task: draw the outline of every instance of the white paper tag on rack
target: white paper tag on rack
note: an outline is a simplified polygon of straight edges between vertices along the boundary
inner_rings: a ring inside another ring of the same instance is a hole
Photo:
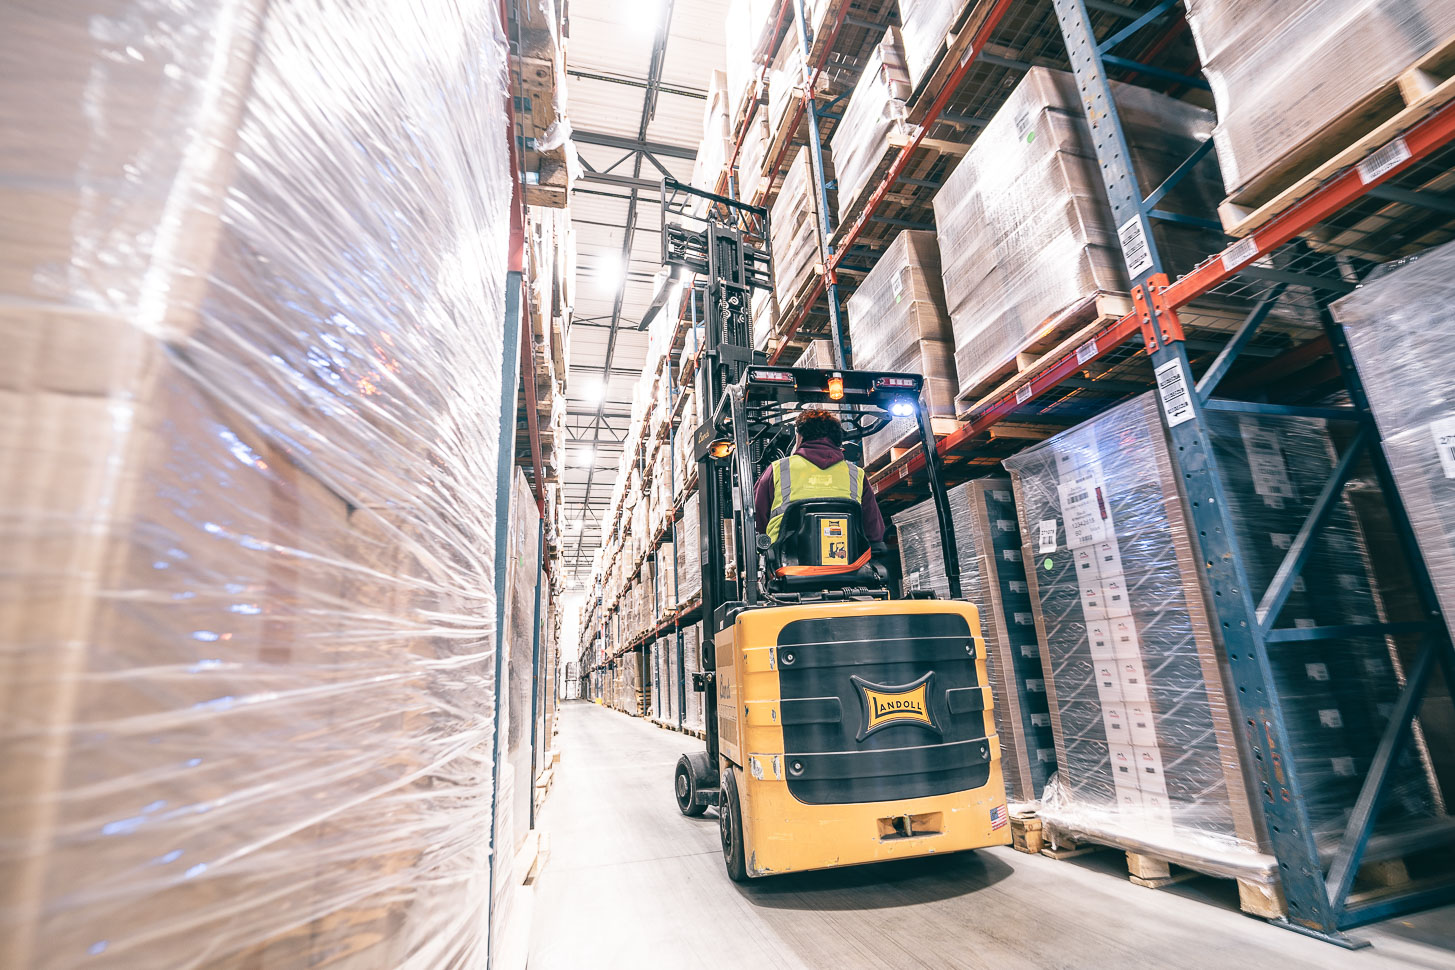
[[[1455,417],[1447,417],[1430,423],[1429,427],[1435,442],[1437,451],[1444,475],[1447,479],[1455,478]]]
[[[1129,277],[1134,280],[1153,266],[1152,258],[1139,214],[1118,227],[1118,233],[1121,246],[1125,259]]]
[[[1091,339],[1077,348],[1076,359],[1078,364],[1083,364],[1092,359],[1097,355],[1098,347],[1095,339]]]
[[[1168,427],[1173,427],[1192,418],[1193,410],[1186,380],[1180,359],[1172,359],[1157,367],[1155,371],[1159,395]]]
[[[892,296],[896,304],[901,302],[903,293],[904,286],[901,274],[897,273],[891,277],[891,282]]]
[[[1030,382],[1018,388],[1015,393],[1015,399],[1017,404],[1021,404],[1030,399],[1032,392]]]
[[[1232,272],[1253,259],[1258,254],[1258,247],[1255,235],[1249,235],[1230,247],[1223,253],[1221,261],[1225,271]]]
[[[1377,180],[1412,157],[1404,138],[1400,137],[1381,148],[1358,164],[1357,169],[1362,183],[1367,185]]]
[[[1058,524],[1056,519],[1047,519],[1039,521],[1038,528],[1038,543],[1037,548],[1038,554],[1055,553],[1057,546]]]

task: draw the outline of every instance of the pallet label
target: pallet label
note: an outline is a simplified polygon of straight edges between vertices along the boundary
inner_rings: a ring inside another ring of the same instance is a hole
[[[1083,364],[1092,359],[1097,355],[1098,348],[1096,340],[1093,338],[1077,348],[1076,359],[1078,364]]]
[[[1381,148],[1359,163],[1357,168],[1362,184],[1368,185],[1384,176],[1412,157],[1404,138],[1400,137]]]
[[[1186,380],[1180,359],[1174,358],[1157,367],[1155,372],[1159,395],[1168,427],[1174,427],[1192,418],[1193,410]]]
[[[1127,267],[1129,277],[1134,280],[1154,266],[1142,222],[1140,214],[1128,220],[1118,228],[1119,239]]]
[[[1221,260],[1224,270],[1231,273],[1251,260],[1258,254],[1258,247],[1255,235],[1249,235],[1224,251]]]
[[[1057,547],[1058,522],[1054,519],[1047,519],[1039,521],[1038,532],[1038,543],[1037,550],[1039,554],[1055,552]]]
[[[1430,423],[1429,427],[1434,439],[1444,475],[1448,479],[1455,478],[1455,417],[1447,417]]]
[[[1015,400],[1017,404],[1021,404],[1030,399],[1032,393],[1031,384],[1028,383],[1018,388],[1015,393]]]

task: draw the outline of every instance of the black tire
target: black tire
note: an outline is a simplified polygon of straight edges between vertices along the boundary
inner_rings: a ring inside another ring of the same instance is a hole
[[[742,884],[749,878],[746,869],[742,819],[740,801],[733,766],[729,765],[722,771],[719,801],[720,835],[725,865],[729,879]]]
[[[691,754],[683,754],[677,763],[674,776],[674,791],[681,814],[688,817],[699,817],[704,814],[709,800],[700,796],[704,789],[709,786],[712,776],[710,766],[705,752],[696,752]]]

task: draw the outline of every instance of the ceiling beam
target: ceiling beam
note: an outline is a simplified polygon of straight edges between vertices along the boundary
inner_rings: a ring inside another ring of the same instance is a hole
[[[566,74],[571,77],[617,84],[639,88],[648,88],[649,81],[645,79],[568,68]],[[707,100],[707,91],[677,86],[659,85],[662,93],[701,100]]]
[[[618,135],[573,129],[572,138],[579,143],[690,160],[696,160],[696,148],[652,142]]]

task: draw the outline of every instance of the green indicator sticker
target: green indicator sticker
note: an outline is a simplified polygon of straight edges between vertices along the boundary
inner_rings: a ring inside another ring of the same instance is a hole
[[[1028,144],[1034,142],[1036,135],[1034,131],[1028,133],[1026,139]]]
[[[1043,562],[1043,567],[1047,570],[1051,570],[1053,566],[1053,560],[1050,558],[1046,558]]]

